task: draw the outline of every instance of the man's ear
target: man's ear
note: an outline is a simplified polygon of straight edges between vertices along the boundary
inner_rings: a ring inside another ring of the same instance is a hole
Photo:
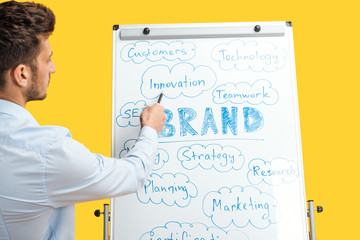
[[[23,64],[19,64],[14,70],[13,73],[13,77],[16,84],[22,87],[26,87],[27,86],[29,81],[30,81],[31,74],[31,70],[29,66]]]

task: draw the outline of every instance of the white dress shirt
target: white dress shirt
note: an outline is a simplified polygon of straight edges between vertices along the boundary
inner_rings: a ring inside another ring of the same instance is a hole
[[[0,99],[0,240],[40,240],[44,239],[59,240],[68,240],[75,239],[74,204],[87,201],[109,198],[135,192],[144,185],[145,180],[151,172],[157,149],[158,141],[156,131],[148,126],[142,128],[135,146],[123,159],[108,158],[98,154],[91,153],[86,147],[72,139],[69,131],[63,127],[53,126],[40,126],[28,111],[19,105]]]

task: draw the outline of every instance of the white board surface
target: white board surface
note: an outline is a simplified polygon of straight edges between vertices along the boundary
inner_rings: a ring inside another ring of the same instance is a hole
[[[139,132],[139,116],[143,107],[155,103],[160,93],[164,94],[161,104],[166,108],[167,123],[159,136],[159,148],[153,171],[142,190],[135,194],[113,199],[111,203],[111,239],[116,240],[301,240],[308,239],[303,171],[292,30],[291,24],[284,22],[260,22],[250,23],[135,25],[121,26],[113,31],[113,82],[112,157],[123,157],[132,146]],[[143,33],[145,28],[150,29],[147,35]],[[259,32],[254,30],[256,25],[260,26]]]

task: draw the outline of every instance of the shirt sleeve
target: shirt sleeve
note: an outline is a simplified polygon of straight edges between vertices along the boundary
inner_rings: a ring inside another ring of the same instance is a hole
[[[157,135],[155,130],[149,127],[143,127],[133,147],[124,158],[119,159],[106,157],[101,155],[92,153],[82,144],[72,139],[69,131],[65,129],[55,137],[50,145],[46,156],[45,175],[46,194],[49,200],[49,205],[53,207],[61,207],[81,202],[115,197],[135,192],[144,185],[146,179],[149,175],[153,166],[158,143]]]

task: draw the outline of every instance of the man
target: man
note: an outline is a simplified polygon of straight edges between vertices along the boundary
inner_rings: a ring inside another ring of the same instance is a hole
[[[41,100],[45,98],[50,77],[56,70],[51,58],[52,52],[48,38],[54,29],[55,17],[51,10],[40,4],[30,3],[20,3],[12,1],[0,3],[0,239],[25,240],[56,239],[75,239],[74,222],[74,204],[86,201],[108,198],[136,192],[138,188],[142,187],[152,168],[157,148],[157,133],[160,132],[165,122],[164,108],[157,104],[144,108],[140,118],[142,127],[137,141],[134,147],[124,159],[114,159],[91,153],[81,144],[72,139],[68,130],[64,128],[55,126],[40,126],[32,116],[25,108],[27,102],[33,100]]]

